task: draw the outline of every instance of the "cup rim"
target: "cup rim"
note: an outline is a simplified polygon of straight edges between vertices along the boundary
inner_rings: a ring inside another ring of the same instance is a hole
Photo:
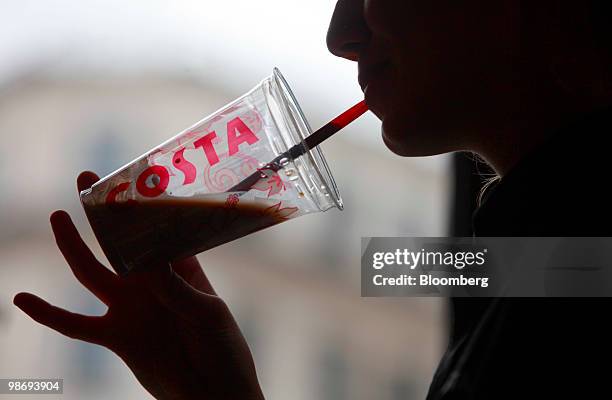
[[[337,186],[321,148],[318,146],[311,149],[307,149],[306,153],[312,166],[318,177],[329,189],[328,191],[333,202],[339,210],[343,210],[343,202]],[[294,115],[300,122],[296,128],[302,142],[310,135],[312,134],[312,130],[293,92],[289,86],[286,80],[278,68],[274,66],[273,71],[273,76],[282,90],[280,91],[286,101],[292,105],[289,109],[297,111],[297,115]],[[306,127],[306,133],[302,127]]]

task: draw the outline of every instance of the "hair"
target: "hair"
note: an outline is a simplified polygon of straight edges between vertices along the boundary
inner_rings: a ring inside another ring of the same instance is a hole
[[[477,203],[478,206],[482,205],[482,203],[489,188],[494,185],[498,182],[501,181],[501,177],[498,175],[493,175],[495,176],[483,177],[483,181],[482,185],[478,194]]]
[[[476,153],[472,152],[468,152],[468,157],[471,158],[474,163],[474,168],[479,177],[482,179],[480,188],[478,193],[477,202],[477,206],[481,205],[489,188],[496,183],[501,180],[500,175],[496,173],[493,169],[481,156]]]

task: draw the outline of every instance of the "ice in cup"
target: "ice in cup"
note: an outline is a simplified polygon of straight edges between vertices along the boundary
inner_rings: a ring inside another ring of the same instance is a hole
[[[114,269],[120,274],[155,263],[166,262],[193,255],[262,229],[302,215],[342,207],[341,198],[321,150],[317,147],[294,159],[287,158],[280,161],[281,170],[269,168],[269,162],[295,145],[302,143],[311,130],[290,88],[278,69],[274,69],[273,73],[249,92],[170,139],[95,183],[92,187],[79,194],[89,221],[102,248]],[[247,190],[236,192],[227,191],[255,172],[259,173],[260,179]]]

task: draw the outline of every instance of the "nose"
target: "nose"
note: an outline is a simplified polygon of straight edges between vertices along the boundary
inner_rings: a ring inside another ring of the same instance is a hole
[[[335,55],[353,61],[358,61],[360,54],[370,39],[371,35],[363,16],[363,0],[338,0],[328,28],[327,39],[327,46],[330,52]]]

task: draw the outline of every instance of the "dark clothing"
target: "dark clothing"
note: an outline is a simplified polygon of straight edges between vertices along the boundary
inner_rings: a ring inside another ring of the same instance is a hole
[[[611,369],[608,362],[612,360],[612,299],[601,298],[452,298],[451,302],[452,320],[449,344],[431,384],[428,400],[473,399],[579,399],[612,398],[612,377],[606,376]],[[526,158],[491,189],[473,218],[475,236],[550,236],[554,237],[591,236],[612,236],[612,196],[609,190],[611,153],[607,146],[608,136],[612,131],[612,110],[605,110],[591,115],[566,127]]]

